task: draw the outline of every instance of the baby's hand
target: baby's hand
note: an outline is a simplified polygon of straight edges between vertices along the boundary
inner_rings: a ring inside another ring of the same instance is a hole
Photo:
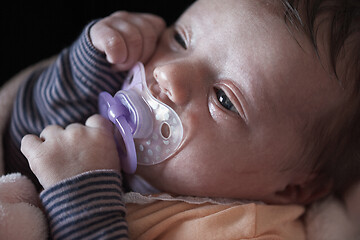
[[[115,141],[113,135],[113,127],[111,123],[99,115],[94,115],[86,121],[85,126],[77,123],[69,125],[65,129],[56,125],[52,125],[45,128],[40,135],[40,138],[34,135],[27,135],[22,139],[21,146],[21,150],[28,160],[32,170],[37,177],[44,189],[48,188],[60,181],[87,171],[102,169],[112,169],[120,172],[120,165]]]
[[[101,20],[92,26],[90,33],[90,37],[93,44],[98,50],[106,54],[107,59],[110,63],[115,65],[118,70],[129,70],[137,61],[146,62],[154,52],[159,38],[166,25],[163,19],[157,16],[151,14],[131,13],[119,11]]]

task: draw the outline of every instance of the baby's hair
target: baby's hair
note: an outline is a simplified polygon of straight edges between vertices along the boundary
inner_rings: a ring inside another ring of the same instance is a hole
[[[281,0],[285,8],[285,13],[286,21],[289,21],[293,25],[302,28],[311,40],[315,50],[318,54],[318,42],[317,44],[318,31],[322,24],[330,23],[329,28],[329,35],[327,40],[329,41],[329,56],[334,73],[337,78],[336,63],[340,53],[343,48],[346,41],[353,41],[357,43],[353,47],[355,51],[352,55],[352,62],[359,70],[360,56],[359,52],[360,48],[359,44],[360,24],[360,2],[356,0]],[[305,14],[300,15],[298,9],[300,5],[305,10]],[[327,16],[319,22],[316,22],[320,16]]]
[[[328,46],[325,61],[329,61],[332,78],[338,81],[339,85],[348,95],[345,105],[319,119],[317,123],[311,127],[312,134],[315,138],[309,139],[307,152],[306,156],[315,159],[314,169],[322,175],[324,182],[332,178],[334,185],[333,190],[337,195],[341,196],[354,184],[360,180],[360,0],[281,0],[284,7],[284,14],[287,24],[298,30],[304,31],[310,40],[316,53],[321,61],[324,63],[324,58],[320,56],[318,44],[319,29],[324,27],[328,35],[326,39]]]

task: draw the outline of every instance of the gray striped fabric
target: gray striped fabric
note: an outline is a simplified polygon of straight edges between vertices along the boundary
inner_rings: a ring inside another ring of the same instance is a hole
[[[82,174],[64,181],[41,193],[41,198],[48,216],[51,233],[53,239],[127,239],[128,228],[125,220],[126,210],[121,198],[122,193],[121,184],[121,176],[115,172],[111,171],[100,170]]]

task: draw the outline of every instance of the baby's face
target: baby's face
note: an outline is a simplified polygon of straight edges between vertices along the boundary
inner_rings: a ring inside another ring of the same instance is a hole
[[[306,137],[305,130],[319,116],[334,108],[342,93],[336,82],[329,79],[328,74],[319,62],[306,38],[300,34],[290,32],[284,20],[284,15],[271,13],[271,7],[254,0],[199,0],[183,14],[173,27],[164,32],[156,52],[146,66],[146,72],[151,90],[156,97],[173,108],[181,118],[185,129],[184,143],[179,151],[168,160],[153,166],[138,166],[138,173],[160,190],[178,194],[217,197],[229,197],[262,200],[272,202],[286,202],[281,194],[289,187],[303,184],[311,172],[301,165],[301,159]]]

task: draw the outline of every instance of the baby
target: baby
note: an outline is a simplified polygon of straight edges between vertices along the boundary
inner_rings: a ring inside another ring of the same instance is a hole
[[[16,145],[25,133],[38,134],[46,125],[53,124],[42,131],[39,137],[29,134],[22,139],[21,150],[28,160],[31,168],[44,189],[42,199],[51,218],[56,219],[63,213],[56,210],[60,201],[65,202],[92,188],[113,199],[118,199],[121,192],[121,169],[110,122],[97,115],[88,118],[84,125],[70,122],[80,121],[96,112],[97,93],[105,90],[113,93],[121,87],[123,72],[128,70],[138,61],[144,62],[148,86],[155,97],[175,110],[181,119],[185,130],[185,139],[180,149],[164,162],[149,166],[138,165],[136,173],[147,186],[137,189],[130,181],[130,187],[141,192],[165,192],[178,195],[256,200],[277,204],[308,204],[334,191],[341,194],[358,179],[359,172],[350,171],[359,165],[356,146],[360,134],[358,125],[360,96],[358,92],[359,60],[359,5],[353,1],[280,1],[198,0],[185,12],[173,26],[165,29],[164,20],[149,14],[117,12],[106,18],[90,24],[79,39],[71,48],[64,50],[57,61],[47,69],[36,72],[21,90],[15,106],[10,135]],[[121,202],[111,202],[120,218],[125,216],[125,209]],[[71,223],[65,221],[60,227],[53,220],[54,236]],[[119,236],[126,236],[126,223],[118,220]],[[12,170],[23,163],[8,164]]]

